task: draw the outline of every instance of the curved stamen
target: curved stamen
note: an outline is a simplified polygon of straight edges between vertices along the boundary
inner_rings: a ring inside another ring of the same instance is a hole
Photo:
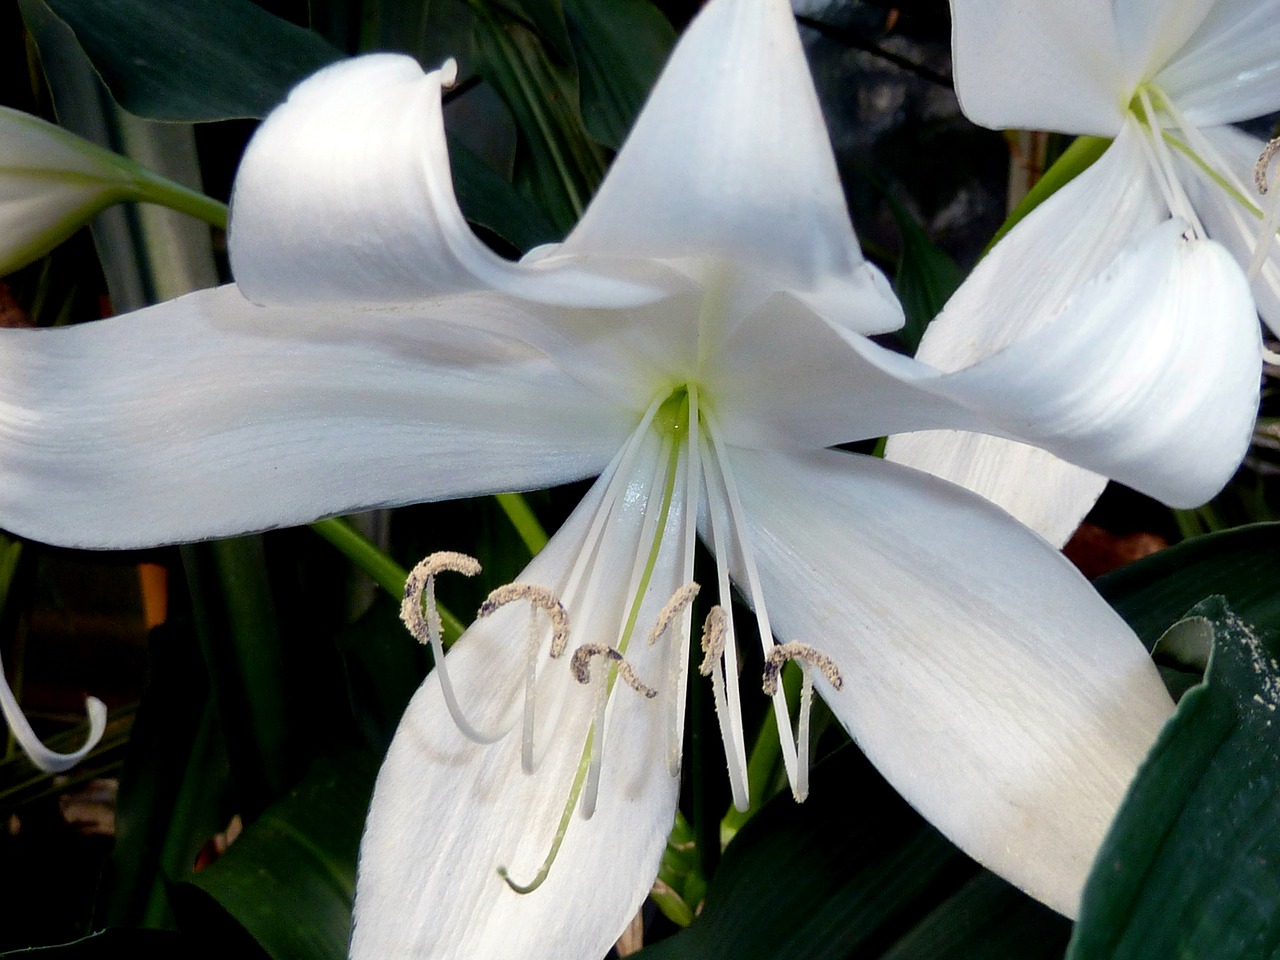
[[[460,732],[469,739],[479,744],[493,743],[505,736],[510,728],[489,732],[481,731],[466,718],[459,704],[451,681],[441,638],[442,626],[436,604],[435,589],[435,577],[441,572],[454,572],[473,577],[482,570],[478,560],[464,554],[447,551],[441,551],[430,555],[413,568],[407,579],[401,610],[401,619],[414,637],[421,643],[430,645],[444,698],[451,716]]]
[[[105,704],[96,697],[86,697],[86,711],[89,724],[89,731],[81,747],[69,753],[61,753],[50,749],[43,744],[27,720],[4,675],[2,662],[0,665],[0,710],[15,740],[34,766],[45,773],[58,773],[68,770],[87,756],[103,737],[106,728],[108,712]]]
[[[809,745],[813,679],[811,670],[815,667],[820,670],[834,689],[839,690],[843,687],[843,680],[833,659],[815,648],[804,643],[792,642],[774,646],[765,656],[763,692],[771,697],[778,692],[781,668],[788,661],[796,661],[801,665],[802,679],[796,749],[798,761],[798,774],[793,786],[793,794],[799,803],[807,797],[808,789]]]
[[[491,592],[478,610],[477,619],[487,617],[508,604],[520,600],[528,601],[531,605],[525,676],[525,693],[522,728],[522,768],[527,775],[536,771],[534,752],[535,705],[537,666],[537,655],[540,644],[536,621],[537,610],[543,610],[550,620],[552,631],[549,655],[554,659],[561,655],[567,644],[569,633],[568,615],[561,601],[548,589],[534,584],[518,582],[504,585]]]
[[[726,689],[727,664],[725,654],[732,624],[725,608],[718,604],[709,611],[703,627],[702,639],[703,659],[699,667],[700,674],[711,678],[715,712],[725,746],[731,790],[735,806],[740,812],[749,809],[749,788],[745,762],[733,763],[733,754],[736,743],[734,718]]]
[[[1266,263],[1276,239],[1276,232],[1280,224],[1280,190],[1272,192],[1269,188],[1268,175],[1272,162],[1280,148],[1280,138],[1273,138],[1266,145],[1255,166],[1255,182],[1261,194],[1269,197],[1252,258],[1247,273],[1251,281],[1257,277]]]
[[[674,778],[679,772],[680,736],[682,731],[683,701],[683,668],[688,659],[685,643],[681,642],[675,655],[670,657],[668,688],[677,699],[676,709],[669,711],[667,762],[668,773]],[[689,607],[700,590],[698,583],[690,581],[680,588],[668,601],[661,611],[655,624],[648,637],[647,644],[653,647]],[[688,638],[688,627],[686,623],[680,637]],[[694,514],[694,510],[687,510],[686,514]]]

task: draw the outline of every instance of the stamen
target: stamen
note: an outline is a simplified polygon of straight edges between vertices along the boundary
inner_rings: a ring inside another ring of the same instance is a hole
[[[780,671],[783,665],[790,660],[811,664],[820,670],[834,689],[842,690],[843,680],[833,659],[826,654],[807,644],[792,642],[774,646],[765,657],[763,692],[771,697],[778,689]]]
[[[493,743],[505,736],[508,730],[485,732],[478,729],[465,717],[458,702],[449,674],[441,637],[442,627],[435,596],[435,577],[442,572],[455,572],[474,577],[482,568],[477,560],[461,553],[442,551],[428,556],[411,571],[406,581],[404,597],[401,609],[401,619],[414,637],[421,643],[430,644],[447,708],[459,731],[470,740],[479,744]]]
[[[688,658],[686,644],[682,642],[674,655],[670,657],[670,667],[668,679],[668,688],[670,695],[678,698],[675,709],[668,710],[667,736],[668,740],[667,761],[668,774],[674,777],[679,775],[680,737],[682,730],[684,683],[683,670]],[[648,637],[648,645],[653,646],[690,605],[699,592],[699,584],[691,581],[682,586],[669,600],[660,613],[656,622]],[[686,639],[689,631],[687,625],[682,635]],[[695,511],[687,510],[691,514]]]
[[[1152,136],[1139,138],[1158,181],[1167,206],[1173,215],[1187,222],[1192,228],[1197,238],[1204,238],[1206,233],[1181,183],[1164,139],[1164,134],[1148,90],[1144,87],[1137,93]]]
[[[478,610],[477,619],[487,617],[509,603],[520,600],[528,601],[531,605],[525,676],[525,692],[522,728],[522,768],[527,775],[536,771],[534,752],[535,704],[537,668],[537,655],[540,644],[535,615],[539,609],[544,611],[550,620],[552,629],[550,658],[557,658],[562,654],[569,636],[568,615],[558,598],[547,588],[528,583],[510,583],[493,590]]]
[[[749,807],[749,786],[747,779],[745,762],[733,763],[736,742],[731,710],[726,693],[726,678],[721,666],[725,659],[725,653],[731,626],[728,614],[723,606],[717,604],[709,612],[703,626],[702,645],[704,656],[699,668],[700,675],[711,677],[715,712],[725,746],[729,777],[735,807],[744,813]]]
[[[807,797],[809,786],[810,725],[813,680],[812,667],[818,667],[835,690],[840,690],[844,684],[833,658],[806,644],[791,642],[773,647],[765,657],[763,689],[766,695],[773,696],[778,692],[781,668],[790,659],[801,664],[802,680],[796,748],[798,763],[797,777],[793,785],[793,794],[797,802],[803,802]]]
[[[1280,191],[1270,192],[1269,187],[1268,176],[1271,164],[1280,148],[1280,138],[1274,138],[1267,143],[1255,166],[1255,182],[1261,195],[1269,195],[1265,215],[1262,220],[1247,274],[1250,281],[1256,279],[1269,258],[1272,248],[1276,241],[1276,232],[1280,222]]]
[[[618,676],[629,686],[647,699],[654,699],[658,694],[657,689],[648,686],[640,680],[634,669],[621,652],[608,645],[594,643],[583,645],[577,648],[571,658],[570,668],[575,680],[584,685],[591,683],[590,664],[591,657],[599,656],[611,661],[615,664]]]

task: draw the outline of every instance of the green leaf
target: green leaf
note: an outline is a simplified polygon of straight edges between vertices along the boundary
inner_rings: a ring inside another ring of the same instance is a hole
[[[1204,684],[1186,694],[1142,767],[1101,850],[1084,892],[1081,914],[1068,956],[1072,960],[1164,960],[1168,958],[1211,958],[1215,960],[1262,960],[1276,956],[1280,937],[1280,761],[1280,724],[1276,723],[1280,701],[1280,643],[1261,637],[1219,597],[1214,597],[1194,607],[1181,630],[1213,630],[1213,652]]]
[[[545,38],[538,35],[523,21],[498,8],[473,0],[476,16],[474,37],[478,71],[498,92],[512,112],[519,132],[515,181],[543,206],[555,227],[562,234],[568,232],[580,217],[605,170],[604,154],[587,133],[578,110],[578,80],[572,66],[557,58]]]
[[[1046,171],[1022,200],[1009,215],[987,246],[988,251],[1024,218],[1043,202],[1094,163],[1110,145],[1110,139],[1082,135],[1076,139]]]
[[[668,57],[676,38],[675,32],[663,14],[647,0],[563,0],[569,35],[579,72],[581,114],[586,128],[594,138],[615,150],[620,147]]]
[[[175,909],[183,929],[200,929],[213,918],[208,909],[214,904],[236,921],[273,960],[342,960],[346,957],[358,846],[377,767],[376,759],[364,753],[349,752],[317,761],[300,784],[290,794],[267,810],[234,841],[222,857],[174,890]]]
[[[1211,595],[1222,595],[1239,616],[1269,632],[1280,628],[1280,549],[1280,523],[1261,523],[1195,538],[1154,554],[1098,579],[1094,585],[1151,649],[1167,627],[1193,605]]]
[[[51,9],[72,29],[117,102],[133,114],[151,119],[189,122],[264,116],[300,79],[343,56],[318,35],[272,15],[247,0],[45,0]]]
[[[903,248],[893,285],[903,305],[907,323],[896,333],[909,352],[914,354],[928,325],[939,312],[963,279],[961,270],[944,251],[932,242],[911,213],[889,193],[883,192],[901,232]]]
[[[905,803],[851,745],[814,768],[811,797],[799,806],[788,795],[775,798],[735,836],[710,884],[703,910],[688,928],[640,953],[642,960],[783,960],[892,957],[898,960],[920,957],[1048,958],[1066,942],[1067,922],[982,870],[938,833]],[[1010,950],[1006,927],[1025,937],[1025,951]],[[912,952],[913,945],[928,945],[926,952]]]

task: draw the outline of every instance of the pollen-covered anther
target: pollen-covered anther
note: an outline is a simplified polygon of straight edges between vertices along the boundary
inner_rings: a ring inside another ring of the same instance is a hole
[[[699,592],[700,588],[696,582],[690,582],[679,588],[668,601],[659,614],[654,626],[650,632],[647,641],[649,645],[655,644],[668,629],[674,621],[692,602]]]
[[[570,661],[570,669],[575,679],[583,685],[591,682],[590,662],[593,657],[600,656],[615,663],[618,677],[635,691],[648,699],[653,699],[658,695],[658,691],[642,682],[631,665],[619,651],[609,645],[593,643],[580,646],[574,652]]]
[[[561,656],[567,644],[570,630],[568,615],[559,598],[549,589],[535,584],[516,582],[501,586],[490,593],[478,610],[477,618],[488,617],[504,606],[512,602],[523,600],[544,611],[550,620],[552,631],[550,655],[553,659]]]
[[[725,609],[718,605],[710,610],[704,623],[701,646],[704,653],[704,657],[699,667],[700,674],[704,676],[713,676],[723,655],[727,639],[728,619]]]
[[[1269,192],[1269,173],[1272,161],[1280,150],[1280,136],[1272,139],[1266,144],[1255,165],[1254,172],[1254,181],[1260,193],[1264,195]]]
[[[843,684],[843,680],[833,659],[812,646],[797,642],[774,645],[764,660],[763,692],[772,697],[777,691],[781,669],[787,661],[794,660],[809,664],[819,669],[834,689],[840,690]]]
[[[434,600],[434,577],[443,572],[457,572],[469,577],[481,573],[481,565],[476,559],[465,554],[449,551],[439,551],[428,556],[415,566],[406,579],[400,617],[413,636],[423,645],[432,643],[432,630],[441,631],[440,619]]]

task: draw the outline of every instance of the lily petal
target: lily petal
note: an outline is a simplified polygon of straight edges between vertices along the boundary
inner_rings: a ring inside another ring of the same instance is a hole
[[[1174,99],[1190,121],[1198,125],[1225,124],[1267,115],[1280,109],[1280,63],[1275,55],[1280,43],[1280,3],[1275,0],[1216,0],[1199,29],[1182,50],[1156,77],[1156,82]]]
[[[652,701],[617,683],[607,715],[599,796],[591,819],[572,813],[562,845],[543,885],[527,895],[512,891],[496,872],[508,866],[512,881],[525,882],[537,872],[562,821],[592,719],[595,689],[571,680],[566,656],[551,661],[546,638],[538,652],[536,771],[522,772],[520,721],[529,612],[509,606],[470,627],[445,659],[461,704],[479,725],[492,730],[504,718],[516,728],[493,745],[479,746],[460,735],[444,703],[436,671],[430,675],[407,709],[378,779],[362,845],[351,956],[355,960],[400,958],[596,957],[605,954],[638,909],[653,882],[674,816],[680,780],[667,769],[670,726],[682,723],[672,672],[687,653],[676,644],[635,639],[626,652],[641,678],[661,689]],[[519,579],[565,595],[572,568],[582,557],[601,587],[585,605],[567,601],[573,643],[617,643],[616,626],[626,619],[626,590],[636,558],[646,552],[644,523],[659,442],[650,435],[634,481],[609,515],[607,536],[597,551],[588,540],[588,528],[605,499],[608,479],[601,479]],[[679,584],[678,553],[683,512],[678,502],[673,505],[648,593],[637,620],[644,630]]]
[[[0,106],[0,277],[9,273],[47,253],[95,215],[113,203],[138,196],[135,181],[111,153],[35,116]]]
[[[1260,230],[1260,218],[1245,204],[1245,200],[1256,207],[1265,207],[1270,200],[1256,192],[1253,179],[1255,163],[1264,151],[1264,142],[1233,127],[1205,127],[1200,131],[1214,147],[1234,174],[1238,183],[1251,192],[1238,198],[1207,177],[1201,167],[1176,154],[1189,195],[1210,236],[1228,248],[1241,265],[1247,267],[1252,261]],[[1276,243],[1251,286],[1260,315],[1274,335],[1280,335],[1280,243]]]
[[[985,501],[955,486],[884,461],[826,451],[793,456],[741,450],[732,453],[771,620],[780,639],[810,643],[834,658],[845,684],[840,692],[818,677],[815,684],[834,712],[878,768],[918,810],[972,856],[1063,913],[1074,914],[1090,863],[1135,770],[1172,709],[1169,698],[1140,641],[1058,552]]]
[[[1182,49],[1220,0],[1115,0],[1113,8],[1122,61],[1130,66],[1131,82],[1139,82],[1146,79]]]
[[[879,272],[865,264],[852,228],[823,119],[789,5],[783,0],[760,0],[750,3],[709,3],[687,29],[591,205],[560,251],[569,254],[665,259],[714,258],[741,264],[757,275],[782,279],[774,285],[814,299],[835,321],[863,333],[885,332],[902,325],[901,311]]]
[[[1103,156],[1019,223],[978,265],[928,329],[916,357],[947,372],[962,369],[1030,334],[1058,315],[1080,284],[1103,271],[1133,237],[1167,219],[1167,209],[1148,173],[1137,131],[1127,125]],[[1106,481],[1034,447],[990,437],[924,432],[891,437],[885,456],[971,488],[1001,506],[1054,543],[1064,543],[1102,491]]]
[[[1195,507],[1217,493],[1232,476],[1249,447],[1259,399],[1261,345],[1254,303],[1244,273],[1229,252],[1216,242],[1184,238],[1185,224],[1170,220],[1141,236],[1102,274],[1083,286],[1061,315],[1039,331],[974,366],[926,386],[968,407],[982,410],[1011,435],[1035,443],[1068,460],[1107,475],[1176,507]]]
[[[127,547],[207,538],[301,522],[369,507],[550,485],[599,472],[634,422],[634,415],[588,391],[522,343],[449,323],[451,312],[464,312],[468,298],[403,312],[255,307],[230,286],[186,296],[127,316],[64,329],[0,331],[0,445],[6,480],[0,492],[0,509],[10,530],[48,542],[90,547]]]
[[[410,57],[382,53],[337,63],[308,78],[265,120],[248,147],[236,178],[229,247],[233,274],[247,297],[260,304],[365,303],[409,302],[461,292],[494,288],[535,301],[577,305],[616,306],[649,301],[661,293],[644,280],[586,270],[564,258],[554,266],[512,264],[493,253],[470,231],[454,196],[443,124],[441,91],[457,70],[452,64],[426,74]]]
[[[1019,0],[952,0],[954,82],[964,112],[974,122],[993,128],[1044,129],[1115,137],[1121,126],[1125,103],[1119,102],[1115,91],[1129,88],[1135,76],[1127,81],[1110,0],[1077,0],[1073,2],[1023,2]]]

